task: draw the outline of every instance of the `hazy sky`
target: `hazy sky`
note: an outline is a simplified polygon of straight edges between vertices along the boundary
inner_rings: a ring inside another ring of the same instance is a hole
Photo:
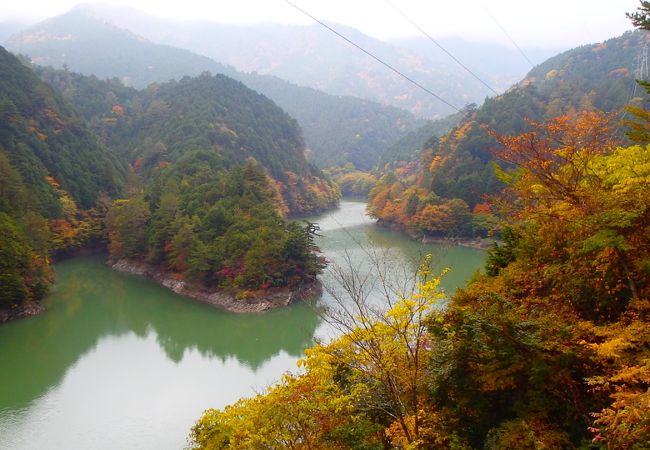
[[[507,43],[507,39],[485,10],[486,6],[517,43],[523,46],[556,47],[567,47],[600,41],[620,34],[632,27],[624,12],[634,11],[639,4],[637,0],[392,0],[390,1],[433,36],[455,35],[473,39],[485,39]],[[103,0],[109,4],[127,4],[158,16],[179,19],[205,19],[223,22],[253,23],[260,22],[273,22],[307,24],[313,22],[281,0],[129,0]],[[416,30],[395,12],[385,0],[291,0],[320,19],[349,25],[375,37],[391,38],[418,34]],[[75,0],[0,0],[0,22],[25,17],[40,19],[63,13],[81,1]]]

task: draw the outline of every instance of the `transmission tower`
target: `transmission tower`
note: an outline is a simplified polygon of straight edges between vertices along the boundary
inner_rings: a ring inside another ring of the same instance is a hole
[[[635,79],[640,80],[647,80],[649,76],[648,59],[648,45],[649,44],[645,43],[637,56],[636,61],[636,66],[634,71]]]

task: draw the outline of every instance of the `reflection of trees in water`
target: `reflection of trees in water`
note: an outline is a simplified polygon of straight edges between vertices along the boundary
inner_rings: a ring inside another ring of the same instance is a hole
[[[94,348],[102,337],[123,335],[131,332],[142,338],[153,331],[161,348],[170,359],[177,363],[181,361],[186,349],[197,349],[203,356],[224,360],[234,358],[254,370],[282,351],[298,358],[312,342],[313,335],[320,322],[318,314],[311,306],[301,304],[263,314],[251,315],[239,315],[218,311],[207,305],[191,303],[148,281],[115,273],[108,269],[98,257],[86,257],[68,261],[59,265],[59,281],[52,297],[53,307],[43,315],[5,325],[0,332],[0,346],[2,350],[0,377],[0,409],[23,407],[60,382],[69,367]]]
[[[359,266],[367,265],[367,256],[363,249],[385,252],[400,275],[413,273],[425,256],[430,254],[432,263],[431,268],[434,273],[441,273],[443,269],[448,268],[452,270],[442,278],[441,288],[449,293],[464,285],[476,270],[483,267],[485,258],[485,251],[455,245],[423,244],[412,239],[402,233],[395,232],[372,223],[359,225],[348,228],[333,229],[322,233],[323,237],[319,243],[325,250],[325,256],[331,261],[337,263],[343,262],[345,255],[350,255]],[[330,277],[326,274],[323,278],[327,282]]]

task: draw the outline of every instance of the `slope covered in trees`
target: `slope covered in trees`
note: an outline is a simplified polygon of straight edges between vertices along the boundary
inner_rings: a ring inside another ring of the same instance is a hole
[[[526,78],[501,96],[487,99],[481,107],[468,113],[458,125],[443,137],[431,139],[417,160],[385,175],[370,196],[370,212],[380,220],[408,230],[413,234],[456,235],[484,233],[487,214],[484,195],[493,194],[503,186],[492,167],[493,157],[490,151],[497,143],[488,132],[492,130],[502,134],[518,134],[530,129],[529,120],[540,121],[562,114],[573,114],[579,110],[601,110],[622,115],[622,109],[631,99],[636,91],[634,75],[637,57],[649,39],[645,32],[630,32],[602,43],[572,50],[552,58],[531,71]],[[624,129],[617,127],[620,136]]]
[[[303,141],[297,123],[268,99],[225,76],[208,75],[149,87],[145,92],[123,86],[118,80],[104,81],[63,71],[45,70],[53,84],[80,108],[81,118],[66,100],[43,82],[30,69],[3,49],[1,63],[0,104],[3,119],[0,130],[0,212],[2,248],[0,258],[0,320],[35,312],[51,280],[49,257],[87,244],[108,246],[112,258],[140,258],[201,287],[230,290],[240,296],[247,289],[294,287],[313,279],[322,267],[313,244],[314,227],[287,222],[285,216],[328,208],[338,201],[338,190],[305,160]]]
[[[318,166],[324,168],[351,163],[358,169],[367,171],[375,168],[382,154],[395,142],[407,133],[417,128],[424,122],[405,110],[350,96],[339,96],[329,95],[312,88],[297,86],[273,76],[241,73],[234,77],[272,99],[299,122],[304,132],[309,149],[308,159]]]
[[[101,78],[116,77],[127,85],[142,88],[156,81],[166,81],[183,77],[197,75],[207,70],[219,72],[225,68],[211,59],[174,47],[154,44],[125,30],[116,27],[91,12],[80,9],[75,9],[65,14],[37,24],[10,37],[6,42],[6,47],[17,53],[29,55],[36,64],[61,68],[65,65],[72,70],[87,74],[93,74]]]
[[[26,66],[4,49],[0,47],[0,108],[2,132],[0,136],[0,147],[19,172],[33,195],[34,209],[51,217],[61,214],[61,210],[56,208],[55,192],[45,179],[47,175],[54,177],[69,194],[83,207],[91,207],[101,190],[115,195],[124,179],[125,167],[100,144],[68,102],[43,82]]]
[[[45,294],[51,278],[49,259],[51,252],[86,242],[93,236],[98,222],[93,220],[92,213],[82,214],[76,205],[88,209],[94,206],[100,194],[116,195],[121,192],[126,174],[126,166],[102,146],[68,102],[38,78],[32,71],[4,49],[0,49],[0,320],[38,309],[38,302]]]
[[[174,273],[176,277],[210,288],[232,289],[245,298],[245,289],[264,290],[273,287],[296,286],[306,280],[314,280],[324,265],[316,254],[313,239],[314,227],[296,222],[288,222],[278,213],[277,194],[270,185],[266,173],[255,160],[250,158],[242,165],[228,164],[214,152],[198,151],[185,153],[176,163],[154,170],[144,194],[114,202],[108,213],[109,252],[112,258],[140,258]]]
[[[415,160],[429,140],[445,135],[463,119],[465,115],[462,111],[440,119],[429,121],[415,129],[406,133],[380,154],[381,156],[377,164],[381,168],[387,165],[395,166]],[[470,104],[465,110],[474,109]]]
[[[238,82],[223,75],[203,75],[151,86],[141,91],[125,87],[116,80],[102,81],[70,72],[39,69],[42,77],[63,92],[85,115],[91,126],[110,148],[124,156],[133,163],[136,172],[145,177],[153,168],[174,162],[186,153],[197,150],[208,150],[218,154],[223,162],[231,165],[241,164],[249,157],[255,158],[268,173],[281,198],[283,212],[297,214],[326,209],[337,202],[337,193],[334,187],[320,172],[307,162],[304,152],[305,146],[298,124],[271,101]]]
[[[321,167],[351,162],[363,170],[376,166],[379,155],[402,135],[417,126],[419,121],[407,111],[354,97],[341,97],[293,84],[275,77],[253,73],[244,73],[189,51],[150,42],[128,31],[109,24],[99,12],[79,8],[30,28],[8,40],[7,45],[15,51],[28,55],[35,64],[61,69],[65,66],[72,71],[101,78],[110,78],[113,91],[120,90],[114,78],[129,86],[141,89],[154,82],[165,82],[171,79],[179,80],[184,76],[195,76],[207,71],[217,74],[221,73],[238,80],[270,98],[297,120],[303,129],[310,152],[310,159]],[[94,101],[84,97],[86,103]],[[86,105],[76,104],[84,110]]]

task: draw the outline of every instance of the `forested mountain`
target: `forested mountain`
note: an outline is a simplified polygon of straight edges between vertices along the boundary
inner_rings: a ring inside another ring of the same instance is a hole
[[[424,146],[430,139],[441,136],[445,134],[462,120],[469,109],[456,113],[440,119],[429,121],[417,128],[404,134],[403,136],[383,152],[379,160],[379,167],[383,167],[387,164],[397,164],[412,161],[417,158]]]
[[[306,26],[272,24],[254,25],[238,25],[196,21],[184,22],[158,19],[130,8],[90,5],[87,9],[108,18],[114,23],[155,41],[187,49],[233,66],[240,71],[274,75],[302,86],[308,86],[331,94],[356,96],[405,109],[416,115],[427,118],[444,115],[454,111],[446,105],[434,100],[428,95],[333,34],[317,24]],[[334,28],[374,54],[388,62],[458,107],[471,103],[481,103],[490,91],[448,58],[433,61],[414,53],[370,37],[355,29],[338,24],[329,24]],[[502,91],[510,85],[509,81],[494,87]]]
[[[224,66],[206,57],[197,55],[189,51],[163,45],[156,45],[138,36],[116,27],[91,12],[80,9],[75,9],[67,13],[37,24],[9,38],[6,42],[6,47],[17,53],[30,56],[33,62],[39,65],[61,68],[65,65],[72,70],[87,74],[93,74],[101,78],[117,77],[126,85],[142,88],[153,82],[197,75],[207,70],[219,73],[225,70]]]
[[[51,277],[48,258],[51,251],[86,242],[90,238],[97,223],[93,218],[93,212],[83,213],[77,208],[90,209],[102,194],[116,195],[122,191],[127,166],[102,146],[66,100],[43,82],[14,56],[0,48],[0,321],[38,308],[38,302],[45,294]]]
[[[2,132],[0,136],[0,146],[11,163],[20,174],[29,191],[33,208],[48,217],[57,217],[62,211],[58,205],[56,191],[45,178],[50,175],[83,209],[92,206],[101,191],[113,195],[119,193],[125,177],[125,166],[102,146],[73,108],[61,95],[44,83],[27,67],[3,48],[0,48],[0,111]]]
[[[337,197],[333,187],[305,158],[305,146],[298,124],[270,100],[238,82],[223,75],[204,74],[198,77],[152,85],[141,91],[124,87],[118,80],[106,81],[69,72],[38,68],[42,78],[65,94],[81,111],[92,128],[109,147],[133,163],[137,172],[146,176],[151,170],[175,161],[187,153],[198,150],[212,150],[228,166],[240,165],[249,157],[255,158],[274,180],[274,186],[283,199],[284,212],[303,213],[324,209],[334,204]]]
[[[489,133],[489,128],[500,134],[519,134],[529,129],[529,120],[538,121],[564,114],[574,115],[577,110],[600,110],[611,113],[614,123],[623,117],[622,108],[630,101],[639,101],[632,98],[636,88],[634,73],[638,57],[648,41],[647,34],[637,31],[601,43],[570,50],[550,59],[531,71],[524,80],[499,97],[487,99],[481,107],[467,115],[452,131],[440,138],[433,138],[419,156],[416,169],[398,170],[380,181],[371,196],[371,211],[377,217],[389,223],[394,223],[415,233],[448,234],[469,234],[478,232],[483,226],[474,227],[469,220],[471,211],[483,203],[485,195],[494,193],[503,186],[495,174],[491,149],[497,145]],[[617,132],[622,133],[623,127],[616,127]],[[483,213],[473,217],[482,220]]]
[[[69,70],[103,78],[116,78],[128,85],[141,88],[152,82],[163,82],[209,71],[214,74],[221,73],[244,82],[248,86],[267,96],[296,118],[304,131],[310,158],[321,167],[350,162],[361,168],[367,169],[375,166],[381,153],[404,133],[416,127],[419,120],[406,111],[353,97],[337,97],[309,88],[301,87],[272,76],[238,72],[234,69],[188,51],[153,43],[108,23],[97,14],[84,9],[77,9],[37,25],[9,39],[8,44],[13,50],[28,55],[35,64],[52,66],[61,69],[64,63]]]
[[[572,448],[643,449],[650,440],[650,326],[650,240],[650,112],[646,103],[627,110],[630,119],[622,125],[619,112],[607,114],[593,106],[619,108],[630,96],[619,84],[634,63],[607,53],[645,52],[646,34],[632,33],[559,56],[542,69],[543,81],[529,76],[525,82],[478,110],[470,111],[453,131],[433,142],[420,158],[422,169],[407,180],[408,166],[386,174],[372,194],[374,209],[381,200],[383,219],[419,232],[434,234],[473,232],[467,203],[459,198],[441,198],[430,188],[433,178],[472,150],[463,148],[481,118],[491,129],[480,128],[490,140],[473,140],[474,148],[501,164],[497,170],[505,187],[491,199],[498,210],[503,239],[489,250],[484,273],[476,273],[467,286],[448,298],[439,288],[441,276],[432,272],[430,259],[424,258],[411,287],[385,276],[386,256],[367,253],[368,263],[377,270],[384,310],[365,294],[365,283],[371,273],[350,265],[336,280],[347,296],[334,303],[329,317],[341,336],[306,351],[298,374],[290,374],[263,393],[221,409],[208,409],[192,429],[191,443],[193,449],[281,447],[287,442],[300,442],[314,448],[505,449]],[[632,18],[635,24],[650,32],[650,3],[644,2]],[[490,214],[490,206],[478,203],[474,216]],[[494,131],[500,126],[524,128],[515,134]],[[620,127],[632,125],[627,138],[636,145],[624,143]],[[650,83],[642,81],[640,90],[644,99],[650,94]],[[559,94],[567,83],[570,89],[561,103]],[[526,114],[537,114],[536,121],[522,122]]]
[[[93,126],[110,147],[132,161],[135,174],[144,182],[144,190],[134,186],[130,198],[115,201],[107,215],[109,250],[112,260],[137,259],[161,268],[176,279],[196,284],[202,289],[224,289],[244,302],[250,290],[266,292],[270,288],[297,288],[305,282],[312,282],[323,267],[313,244],[314,227],[287,221],[285,215],[311,213],[334,206],[338,200],[338,190],[305,159],[305,147],[298,124],[269,99],[226,76],[205,74],[198,77],[151,85],[145,90],[139,91],[70,73],[45,70],[44,77],[66,90],[103,91],[104,103],[84,107]],[[79,93],[70,97],[81,103],[89,96]]]
[[[10,53],[0,49],[0,277],[0,321],[36,312],[51,280],[49,256],[88,244],[107,245],[112,258],[138,258],[201,286],[231,290],[233,295],[244,290],[295,287],[312,280],[322,267],[313,243],[314,227],[287,222],[284,214],[312,212],[332,206],[338,201],[337,189],[306,161],[300,127],[289,116],[267,98],[222,75],[205,75],[151,86],[142,92],[122,85],[118,80],[104,81],[64,71],[42,68],[40,73],[79,107],[83,117],[78,116],[71,104]],[[127,169],[126,159],[129,163],[128,190],[124,188]]]
[[[236,77],[247,85],[269,97],[291,115],[297,119],[303,129],[309,149],[308,158],[321,168],[351,163],[360,170],[369,170],[374,168],[388,147],[406,133],[418,127],[423,121],[405,110],[350,96],[333,96],[311,88],[297,86],[273,76],[241,73]]]

